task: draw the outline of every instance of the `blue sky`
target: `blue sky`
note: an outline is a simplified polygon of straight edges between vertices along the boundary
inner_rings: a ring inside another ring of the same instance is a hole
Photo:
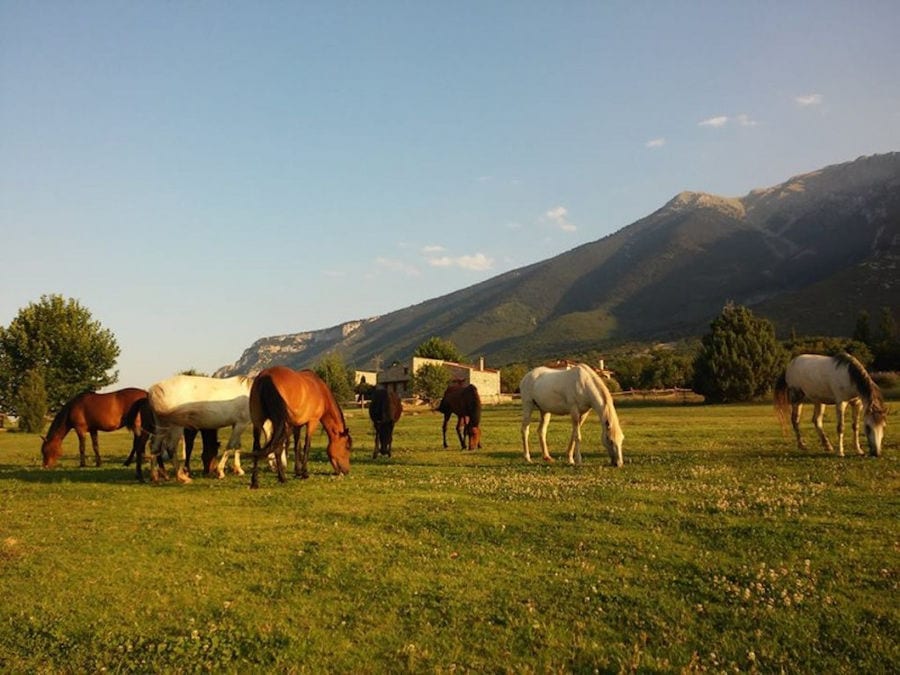
[[[189,367],[208,372],[233,361],[258,337],[323,328],[416,304],[603,237],[650,213],[683,189],[737,196],[801,173],[863,155],[900,150],[900,2],[91,2],[0,2],[0,324],[8,325],[22,307],[51,292],[78,299],[119,340],[119,386],[144,386]]]

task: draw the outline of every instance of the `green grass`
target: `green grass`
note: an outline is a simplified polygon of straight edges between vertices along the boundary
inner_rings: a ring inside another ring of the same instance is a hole
[[[524,465],[519,448],[517,407],[486,408],[483,451],[442,450],[438,414],[405,414],[396,429],[393,460],[371,460],[372,434],[360,411],[347,411],[356,446],[352,473],[341,480],[328,475],[323,436],[315,438],[311,479],[281,484],[265,469],[258,492],[248,490],[249,478],[198,479],[192,484],[136,485],[132,470],[120,466],[130,446],[127,433],[101,434],[102,468],[77,468],[77,440],[70,434],[59,469],[40,470],[39,439],[31,434],[0,434],[0,672],[190,671],[495,672],[742,670],[805,672],[888,672],[900,664],[898,444],[890,427],[881,460],[799,452],[783,434],[769,406],[622,406],[618,409],[626,433],[624,469],[609,468],[595,419],[587,421],[583,467]],[[551,424],[551,451],[562,461],[569,423],[559,418]]]

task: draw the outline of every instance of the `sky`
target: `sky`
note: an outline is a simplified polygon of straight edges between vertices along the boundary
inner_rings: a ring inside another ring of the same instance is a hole
[[[0,0],[0,325],[8,326],[22,308],[51,293],[78,300],[120,344],[117,387],[149,385],[187,368],[209,373],[236,360],[257,338],[325,328],[415,305],[604,237],[651,213],[684,189],[737,197],[823,166],[900,149],[900,2],[877,1],[617,2],[476,1],[129,2]]]

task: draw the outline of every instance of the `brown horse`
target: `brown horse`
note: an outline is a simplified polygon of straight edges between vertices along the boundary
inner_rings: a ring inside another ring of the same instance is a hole
[[[468,450],[481,449],[481,440],[480,421],[481,413],[481,401],[477,388],[473,384],[467,385],[455,384],[447,388],[437,409],[444,415],[442,429],[443,447],[448,449],[447,434],[447,424],[451,415],[456,414],[458,418],[456,427],[456,431],[461,445],[461,449],[465,450],[468,444]]]
[[[285,469],[281,448],[285,445],[289,431],[294,433],[295,476],[308,477],[307,465],[311,436],[321,422],[328,437],[327,453],[335,474],[349,474],[352,440],[342,412],[327,384],[311,370],[297,371],[280,365],[264,370],[257,375],[250,390],[250,415],[253,426],[253,464],[251,488],[258,488],[258,460],[273,451],[279,482],[285,482]],[[299,428],[307,425],[302,460],[299,449]],[[264,447],[260,442],[260,436],[263,432],[268,439]]]
[[[136,420],[137,426],[130,426],[126,420],[129,410],[136,404],[147,397],[147,391],[130,387],[105,394],[97,394],[91,391],[80,394],[64,405],[53,419],[46,436],[42,436],[41,453],[44,459],[44,468],[49,469],[56,465],[62,452],[62,441],[73,428],[78,436],[78,451],[81,457],[80,466],[86,466],[84,455],[84,440],[86,435],[90,434],[94,453],[94,464],[100,467],[100,446],[97,441],[97,431],[114,431],[126,426],[133,431],[136,437],[140,435],[140,418]]]
[[[146,399],[147,394],[145,390],[136,388],[126,388],[114,392],[104,393],[85,392],[73,398],[62,407],[53,420],[41,447],[44,468],[51,468],[55,465],[62,453],[62,441],[69,431],[74,429],[79,439],[80,467],[86,466],[85,455],[85,435],[90,434],[96,466],[101,466],[97,433],[99,431],[110,432],[126,426],[131,429],[137,438],[141,433],[139,416],[134,418],[134,422],[130,423],[126,419],[130,410],[142,400]]]
[[[380,453],[391,457],[393,431],[395,424],[399,419],[402,413],[402,403],[395,391],[384,389],[374,389],[371,393],[371,400],[369,406],[369,417],[373,424],[375,436],[375,447],[373,455],[374,460]]]

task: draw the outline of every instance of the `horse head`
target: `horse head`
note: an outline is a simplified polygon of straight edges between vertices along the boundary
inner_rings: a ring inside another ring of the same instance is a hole
[[[328,444],[327,449],[329,459],[336,474],[342,475],[350,473],[350,455],[352,448],[352,439],[349,428],[345,427],[343,430],[333,435]]]
[[[480,426],[469,424],[467,424],[465,430],[465,434],[468,440],[468,450],[473,450],[481,448],[481,435]]]
[[[880,457],[882,442],[886,425],[887,412],[882,406],[873,404],[866,409],[864,417],[864,427],[870,456],[875,457]]]
[[[623,461],[622,448],[624,439],[624,435],[618,422],[617,416],[610,406],[606,406],[601,422],[602,436],[602,443],[608,452],[612,466],[619,467],[623,466]]]
[[[47,437],[41,436],[42,442],[41,450],[42,456],[42,467],[48,469],[54,467],[62,453],[62,446],[61,441],[57,438],[48,439]]]

